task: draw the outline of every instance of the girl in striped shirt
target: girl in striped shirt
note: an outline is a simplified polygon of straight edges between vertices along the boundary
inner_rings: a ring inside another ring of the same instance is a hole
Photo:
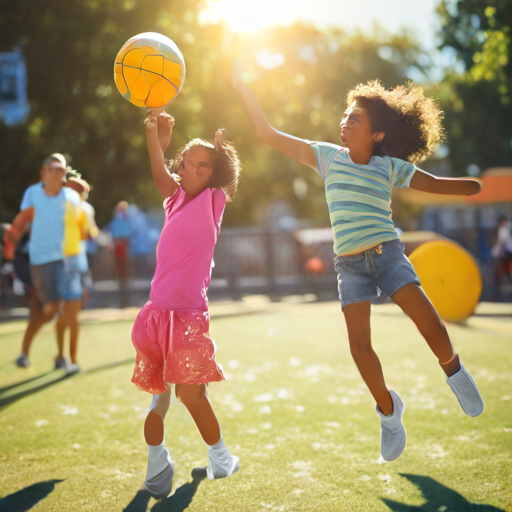
[[[379,358],[372,348],[370,330],[371,300],[384,292],[413,320],[439,362],[449,384],[465,413],[472,417],[483,413],[484,405],[476,385],[454,351],[444,324],[420,286],[420,282],[404,251],[393,224],[390,205],[392,187],[409,187],[432,193],[442,194],[471,195],[480,192],[483,182],[474,178],[440,178],[423,171],[414,165],[425,159],[444,138],[441,123],[442,113],[431,99],[424,96],[422,89],[411,85],[387,90],[377,81],[358,85],[348,93],[345,115],[340,124],[340,145],[303,140],[276,130],[268,123],[249,89],[236,79],[235,88],[260,140],[299,162],[311,167],[324,178],[326,195],[334,237],[335,262],[341,306],[346,322],[351,352],[361,374],[376,402],[376,409],[381,425],[381,456],[388,461],[397,459],[405,448],[406,436],[402,421],[405,406],[397,393],[386,386]]]

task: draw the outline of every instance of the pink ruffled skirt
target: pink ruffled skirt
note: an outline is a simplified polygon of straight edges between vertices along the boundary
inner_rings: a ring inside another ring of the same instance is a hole
[[[209,334],[209,315],[208,311],[188,310],[175,311],[158,309],[149,301],[138,314],[132,330],[132,341],[137,353],[132,382],[141,390],[154,394],[159,394],[169,390],[169,384],[181,384],[196,385],[224,380],[222,366],[215,361],[216,344]]]

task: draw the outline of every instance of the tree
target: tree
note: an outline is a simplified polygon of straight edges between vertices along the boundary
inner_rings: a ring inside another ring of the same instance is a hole
[[[405,82],[405,70],[417,61],[417,45],[407,36],[392,36],[377,31],[374,37],[358,35],[349,36],[339,29],[325,32],[301,24],[270,28],[254,34],[234,34],[222,25],[201,25],[197,14],[203,5],[203,0],[144,0],[91,0],[23,2],[0,0],[0,52],[21,45],[27,62],[31,114],[26,123],[16,128],[0,127],[0,221],[10,221],[17,211],[23,190],[38,179],[38,167],[45,156],[58,150],[73,156],[72,164],[94,186],[90,200],[96,208],[100,225],[109,220],[114,205],[122,198],[143,207],[162,204],[149,172],[143,124],[145,109],[137,109],[118,94],[112,77],[115,55],[127,39],[138,33],[150,31],[163,33],[176,42],[185,56],[187,73],[183,90],[168,108],[177,120],[170,153],[195,136],[212,140],[216,128],[226,127],[226,137],[235,143],[244,165],[239,191],[235,200],[226,210],[224,225],[241,225],[254,223],[274,184],[285,184],[289,201],[300,215],[323,224],[329,223],[322,180],[312,172],[262,144],[256,139],[231,87],[232,63],[243,61],[252,88],[273,125],[300,137],[337,142],[339,121],[345,108],[344,99],[347,91],[356,84],[379,77],[388,88]],[[307,182],[309,191],[303,200],[296,197],[291,184],[297,175]]]
[[[512,46],[511,30],[512,18],[512,0],[491,1],[487,0],[443,0],[438,9],[442,21],[441,48],[450,48],[454,50],[463,72],[449,71],[443,81],[442,102],[446,115],[445,122],[450,144],[450,158],[456,175],[466,174],[469,165],[476,164],[482,169],[492,166],[512,166],[512,104],[511,100],[512,78],[512,63],[510,59]]]

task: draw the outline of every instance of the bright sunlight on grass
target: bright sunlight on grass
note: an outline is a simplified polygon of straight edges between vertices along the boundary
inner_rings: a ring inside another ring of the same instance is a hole
[[[7,504],[33,499],[34,511],[242,511],[451,511],[512,511],[511,471],[512,461],[512,363],[510,311],[484,305],[465,325],[447,325],[454,344],[479,386],[487,408],[480,418],[466,418],[443,378],[442,372],[413,324],[391,303],[373,307],[372,325],[374,342],[390,386],[400,393],[406,405],[405,424],[409,438],[404,454],[394,463],[379,463],[379,423],[373,403],[350,356],[343,319],[337,302],[294,302],[270,303],[255,298],[241,304],[213,304],[212,309],[212,334],[218,345],[217,359],[223,364],[227,381],[209,386],[209,393],[230,451],[240,457],[241,469],[232,479],[193,482],[189,474],[195,466],[207,464],[206,449],[187,411],[174,399],[166,420],[166,442],[177,467],[173,495],[159,503],[138,493],[145,474],[146,450],[141,428],[151,399],[130,383],[134,354],[129,337],[135,311],[104,313],[85,312],[79,350],[82,373],[71,377],[51,371],[55,347],[51,327],[36,338],[29,370],[15,368],[23,322],[0,325],[1,376],[0,405],[0,510],[8,510]]]

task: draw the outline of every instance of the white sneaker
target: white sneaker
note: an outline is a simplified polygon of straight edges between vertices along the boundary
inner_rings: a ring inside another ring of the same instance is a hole
[[[164,470],[154,477],[143,482],[143,488],[151,494],[154,499],[162,499],[166,498],[172,489],[174,473],[174,462],[168,458],[168,464]]]
[[[222,438],[216,445],[208,447],[208,466],[206,471],[208,479],[212,480],[232,476],[239,468],[239,461],[238,457],[230,455],[230,454]]]
[[[459,371],[450,377],[445,379],[456,396],[462,409],[468,416],[475,417],[480,415],[484,410],[484,403],[477,386],[471,376],[467,371],[461,363],[461,367]]]
[[[76,363],[71,363],[67,368],[67,373],[70,374],[78,373],[80,370],[80,368],[78,364]]]
[[[381,455],[384,460],[388,461],[392,461],[398,458],[404,450],[406,442],[406,433],[402,422],[405,406],[398,394],[392,390],[389,391],[393,404],[393,411],[391,415],[385,416],[377,405],[376,411],[380,418],[381,424]]]

